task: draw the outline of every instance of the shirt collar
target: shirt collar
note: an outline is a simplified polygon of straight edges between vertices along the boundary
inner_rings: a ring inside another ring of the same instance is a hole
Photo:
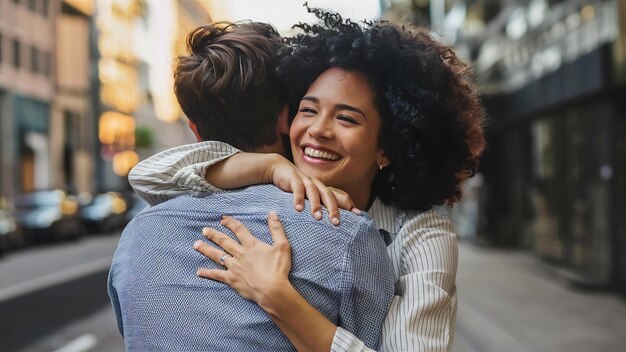
[[[402,225],[402,221],[405,215],[405,212],[393,206],[383,204],[381,200],[377,197],[372,204],[367,213],[373,218],[377,225],[379,230],[383,230],[395,236],[399,231]]]

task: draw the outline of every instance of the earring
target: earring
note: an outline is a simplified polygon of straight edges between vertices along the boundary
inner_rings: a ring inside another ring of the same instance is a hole
[[[382,161],[379,165],[379,170],[382,170],[383,168],[384,167]]]

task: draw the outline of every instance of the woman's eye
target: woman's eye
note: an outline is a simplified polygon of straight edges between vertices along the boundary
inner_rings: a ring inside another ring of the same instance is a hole
[[[338,118],[339,120],[348,122],[349,123],[353,124],[357,124],[357,121],[353,118],[349,116],[345,115],[339,115]]]
[[[302,113],[313,114],[315,113],[315,110],[311,108],[305,107],[303,107],[298,110],[298,111]]]

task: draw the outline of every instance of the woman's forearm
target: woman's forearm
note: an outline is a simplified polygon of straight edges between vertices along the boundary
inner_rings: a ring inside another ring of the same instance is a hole
[[[205,180],[216,187],[223,189],[234,189],[252,185],[272,182],[271,175],[272,166],[285,158],[277,154],[250,153],[240,152],[232,156],[213,165],[206,171]]]
[[[279,286],[271,292],[258,299],[257,302],[270,316],[298,351],[330,351],[332,343],[337,327],[323,315],[308,303],[295,289],[288,281],[284,284]]]

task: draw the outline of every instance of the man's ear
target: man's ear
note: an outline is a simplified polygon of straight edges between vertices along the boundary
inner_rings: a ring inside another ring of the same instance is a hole
[[[196,124],[194,123],[190,120],[188,120],[188,124],[190,128],[193,132],[196,137],[196,138],[198,142],[202,142],[202,139],[198,132]]]
[[[289,135],[289,121],[288,123],[289,117],[289,110],[287,104],[285,104],[279,114],[277,124],[277,130],[278,134]]]

